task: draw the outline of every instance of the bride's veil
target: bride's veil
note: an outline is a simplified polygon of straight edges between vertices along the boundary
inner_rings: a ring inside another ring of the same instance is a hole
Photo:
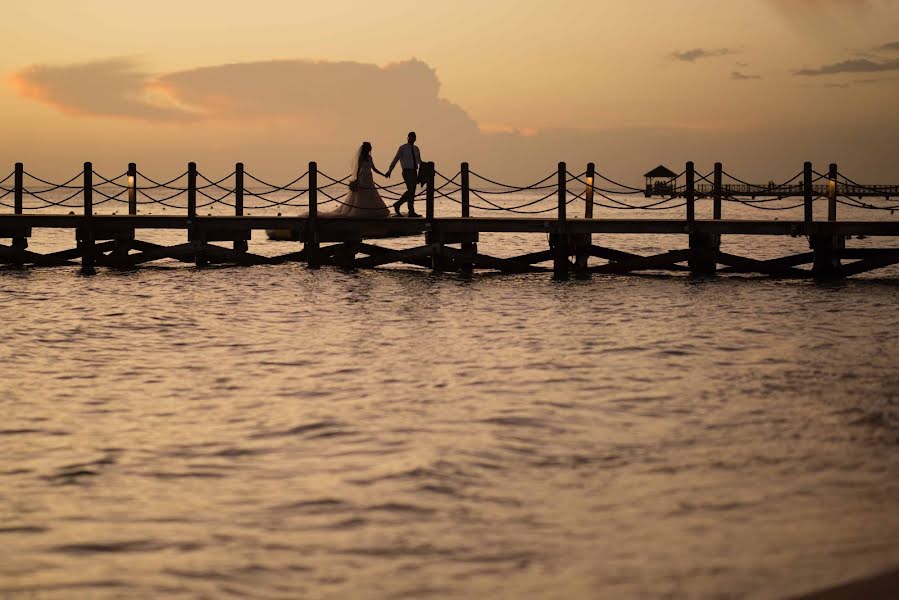
[[[350,180],[354,180],[358,177],[359,171],[359,165],[361,157],[362,149],[362,144],[356,150],[353,155],[350,165],[351,170],[350,173]]]

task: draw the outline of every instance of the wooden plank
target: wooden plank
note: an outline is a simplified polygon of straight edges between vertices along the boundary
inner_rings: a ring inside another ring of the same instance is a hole
[[[396,250],[365,243],[357,244],[358,251],[371,257],[385,256],[388,253],[393,252]],[[406,258],[403,262],[427,268],[431,268],[431,262],[430,257],[426,256],[422,258]]]
[[[899,263],[899,252],[886,252],[878,256],[871,256],[852,263],[841,265],[838,271],[840,275],[846,277],[863,273],[893,265]]]
[[[625,273],[638,270],[666,270],[680,262],[687,261],[690,256],[690,250],[675,250],[664,253],[646,257],[640,256],[625,261],[609,263],[609,264],[589,268],[587,272],[594,273]]]
[[[385,251],[375,256],[370,256],[356,260],[356,268],[372,268],[398,262],[403,263],[411,263],[411,261],[429,257],[435,248],[436,244],[430,244],[424,246],[402,250],[396,250],[382,249]]]
[[[762,261],[721,252],[719,252],[717,258],[719,263],[727,265],[732,268],[729,272],[752,273],[760,273],[779,277],[794,278],[799,278],[799,279],[812,277],[812,273],[781,264],[776,261]],[[799,256],[808,256],[806,254]]]
[[[707,233],[749,235],[858,235],[899,237],[899,220],[885,221],[850,221],[805,223],[792,220],[695,220],[693,231]],[[558,233],[562,230],[556,220],[539,218],[468,218],[449,217],[434,219],[434,229],[451,233]],[[569,219],[565,223],[566,232],[574,234],[687,234],[687,222],[682,219]],[[362,227],[363,236],[388,233],[399,235],[422,233],[425,227],[424,220],[395,218],[385,219],[338,219],[320,218],[319,222],[323,230],[337,230]],[[305,218],[280,216],[235,216],[196,217],[196,224],[212,221],[231,228],[243,228],[255,230],[274,229],[294,229],[304,226]],[[187,217],[172,215],[93,215],[92,224],[97,227],[107,222],[138,229],[188,229]],[[14,225],[37,228],[75,228],[84,223],[83,215],[29,214],[25,215],[0,215],[0,227]]]
[[[195,248],[193,243],[186,243],[168,247],[141,241],[135,240],[132,245],[140,253],[128,255],[128,259],[132,266],[166,258],[173,259],[187,263],[194,263],[194,258]]]
[[[302,262],[306,261],[306,250],[302,248],[302,250],[273,257],[270,258],[270,264],[282,264],[288,262]]]
[[[524,264],[515,260],[495,257],[479,253],[471,261],[473,264],[474,268],[491,269],[503,272],[517,273],[540,272],[550,272],[552,269]],[[448,257],[454,260],[470,258],[465,256],[461,250],[449,247],[445,247],[444,249]]]
[[[504,260],[508,260],[528,265],[533,265],[549,261],[553,259],[553,252],[550,250],[542,250],[544,251],[535,252],[509,258]]]
[[[774,268],[795,266],[812,263],[814,259],[814,252],[808,252],[779,258],[756,261],[759,264]],[[747,271],[739,266],[722,268],[719,273],[733,273],[760,272],[753,269]]]
[[[37,253],[23,249],[16,249],[9,246],[0,245],[0,256],[5,262],[12,263],[30,264],[37,266],[76,266],[79,264],[66,259],[53,258]],[[80,250],[79,250],[76,256],[80,256]]]

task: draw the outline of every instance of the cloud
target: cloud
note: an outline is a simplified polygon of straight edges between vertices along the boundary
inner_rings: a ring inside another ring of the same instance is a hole
[[[899,59],[888,60],[884,61],[877,61],[865,58],[859,59],[852,59],[836,63],[824,65],[818,68],[807,68],[796,71],[794,74],[798,76],[805,76],[809,77],[847,73],[869,73],[899,70]]]
[[[310,132],[329,132],[335,135],[351,131],[361,134],[373,130],[409,129],[413,123],[433,124],[436,134],[448,130],[475,135],[478,127],[461,108],[439,97],[440,83],[434,70],[424,63],[415,59],[385,66],[350,62],[318,62],[299,60],[283,60],[220,65],[161,74],[149,74],[133,59],[117,58],[83,64],[57,66],[34,65],[14,73],[11,78],[12,85],[21,95],[44,103],[68,115],[128,118],[150,122],[267,121],[290,121],[302,125]]]
[[[736,53],[734,49],[728,48],[712,49],[696,48],[685,51],[676,51],[671,53],[670,57],[676,60],[686,62],[694,62],[698,60],[731,55]]]
[[[737,71],[733,71],[731,74],[731,79],[736,80],[759,80],[763,77],[756,75],[750,75]]]
[[[9,82],[21,96],[43,102],[68,115],[124,117],[157,121],[182,121],[197,118],[194,113],[176,105],[171,98],[162,97],[155,91],[151,75],[143,71],[135,61],[123,57],[81,64],[57,66],[47,65],[34,65],[13,73]]]

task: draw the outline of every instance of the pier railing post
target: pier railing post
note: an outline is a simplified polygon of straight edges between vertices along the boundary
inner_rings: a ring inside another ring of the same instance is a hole
[[[432,162],[428,162],[428,171],[426,183],[426,218],[429,222],[433,222],[435,215],[435,164]]]
[[[16,163],[14,173],[14,214],[23,214],[24,179],[24,167],[23,163]]]
[[[720,220],[722,217],[722,202],[723,190],[722,186],[723,174],[723,164],[717,161],[714,166],[713,193],[713,220]]]
[[[188,217],[192,219],[196,217],[197,183],[197,168],[196,163],[190,162],[188,165],[188,170],[187,174],[188,180],[188,188],[187,192],[188,196],[188,204],[187,208],[188,212]]]
[[[444,232],[437,229],[435,222],[435,164],[428,161],[427,166],[426,193],[426,210],[425,215],[427,223],[427,228],[425,237],[426,241],[431,247],[430,255],[432,269],[436,271],[443,271],[447,269],[448,263],[446,259]]]
[[[235,168],[235,216],[240,217],[244,215],[244,163],[236,163]],[[233,247],[235,251],[245,253],[248,251],[248,242],[245,238],[240,240],[234,240]],[[247,229],[247,235],[251,235]]]
[[[317,217],[318,209],[318,178],[317,163],[313,161],[308,165],[309,189],[308,193],[309,199],[308,214],[304,236],[304,252],[306,257],[307,265],[312,268],[319,268],[319,246],[318,221]]]
[[[837,220],[837,190],[838,168],[837,164],[830,164],[828,178],[828,221],[832,222]]]
[[[93,205],[92,201],[93,183],[93,172],[92,163],[88,162],[84,162],[83,179],[83,199],[84,215],[85,219],[90,219],[93,215]]]
[[[558,165],[558,219],[560,224],[564,224],[567,218],[566,210],[567,208],[567,167],[565,162],[560,162]]]
[[[244,212],[244,163],[236,163],[235,168],[235,216],[243,216]]]
[[[93,214],[93,172],[92,163],[85,161],[83,172],[83,197],[84,217],[80,235],[80,239],[82,255],[82,264],[81,269],[83,274],[94,274],[96,258],[95,254],[94,235],[92,222]]]
[[[686,210],[686,219],[691,232],[695,221],[695,167],[693,161],[686,162],[686,186],[685,190]]]
[[[594,163],[590,162],[587,166],[586,179],[585,202],[585,219],[592,219],[594,211],[594,189],[595,167]]]
[[[24,167],[23,163],[16,163],[14,170],[14,214],[19,215],[23,214],[24,180]],[[23,252],[28,246],[27,238],[23,236],[19,236],[12,239],[13,257],[13,264],[21,267],[24,262]]]
[[[470,166],[468,162],[461,163],[460,178],[462,213],[462,218],[470,218]],[[461,256],[458,262],[460,271],[465,274],[469,274],[473,272],[475,259],[477,254],[477,241],[463,241],[461,244]],[[477,234],[473,232],[468,239],[473,240],[477,240]]]
[[[134,162],[128,164],[127,178],[128,192],[128,215],[137,215],[137,168]]]
[[[207,263],[207,257],[205,251],[205,239],[203,239],[203,232],[197,221],[197,164],[191,161],[188,165],[188,186],[187,190],[188,198],[188,230],[189,240],[193,243],[195,265],[198,267],[204,267]]]
[[[804,205],[804,221],[806,224],[810,224],[814,221],[813,208],[813,194],[812,171],[812,162],[805,162],[803,169],[803,183]]]
[[[426,218],[429,222],[433,222],[434,218],[435,202],[435,164],[432,162],[428,162],[427,165],[428,170],[426,184]]]
[[[462,216],[464,218],[470,218],[470,182],[469,163],[464,161],[461,165],[460,176]]]
[[[557,223],[556,232],[550,232],[550,248],[553,258],[553,265],[554,279],[565,280],[569,278],[570,263],[568,258],[570,254],[569,250],[570,242],[566,227],[567,216],[566,212],[567,204],[567,164],[561,161],[558,165],[558,192]]]

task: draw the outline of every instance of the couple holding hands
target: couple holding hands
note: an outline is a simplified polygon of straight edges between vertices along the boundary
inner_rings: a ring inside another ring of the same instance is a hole
[[[389,216],[390,212],[380,195],[373,179],[373,172],[389,179],[396,164],[400,162],[403,178],[407,190],[393,206],[396,215],[401,216],[400,207],[408,202],[409,208],[408,217],[420,217],[414,210],[415,191],[419,181],[419,168],[422,163],[419,149],[415,144],[417,138],[415,132],[410,132],[407,137],[407,143],[400,146],[386,173],[382,173],[374,166],[371,154],[372,146],[367,140],[361,145],[353,165],[355,179],[350,182],[350,190],[338,209],[323,216],[382,218]]]

